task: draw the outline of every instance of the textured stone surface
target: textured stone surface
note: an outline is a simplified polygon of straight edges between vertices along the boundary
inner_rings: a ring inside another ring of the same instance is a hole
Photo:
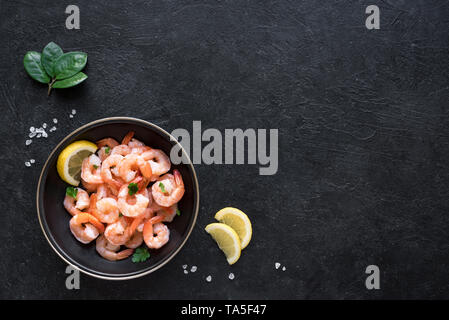
[[[0,2],[0,49],[1,147],[2,205],[0,243],[2,254],[0,261],[0,298],[261,298],[293,299],[298,298],[449,298],[449,240],[448,99],[449,3],[442,1],[377,1],[381,11],[381,30],[369,31],[365,28],[365,8],[374,1],[103,1],[77,1],[81,12],[81,30],[65,30],[65,4],[60,1],[5,1]],[[35,191],[40,170],[51,149],[68,133],[87,122],[106,116],[135,116],[155,123],[169,130],[191,127],[193,120],[201,120],[204,128],[279,128],[279,170],[276,176],[259,176],[257,166],[196,166],[201,192],[201,208],[197,225],[183,250],[167,266],[144,278],[123,282],[108,282],[82,275],[80,291],[65,290],[65,265],[48,245],[36,218]],[[48,99],[45,87],[28,78],[21,63],[26,50],[40,50],[51,40],[67,50],[82,50],[88,52],[87,81],[76,88],[55,91]],[[237,264],[230,267],[203,229],[219,208],[230,205],[242,208],[254,221],[254,238]],[[57,131],[25,147],[29,127],[51,122],[54,117],[59,120]],[[376,263],[381,269],[381,291],[365,290],[365,267]],[[182,264],[199,266],[196,273],[183,274]],[[33,157],[37,162],[28,168],[23,163]],[[74,107],[78,112],[72,120],[68,115]],[[275,261],[288,268],[275,270]],[[230,271],[236,276],[232,282],[228,279]],[[211,284],[204,280],[212,274]]]

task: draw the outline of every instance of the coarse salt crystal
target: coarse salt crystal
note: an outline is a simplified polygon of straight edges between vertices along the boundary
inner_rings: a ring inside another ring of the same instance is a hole
[[[73,118],[73,115],[71,114],[68,116],[71,118]]]
[[[39,133],[39,135],[38,133],[36,137],[39,138],[43,135]]]
[[[25,166],[30,167],[31,165],[29,161],[26,161],[25,164]]]
[[[33,142],[31,141],[33,140],[30,139],[26,140],[25,144],[28,145],[29,145]]]
[[[30,127],[29,131],[30,129],[30,132],[34,132],[35,130],[35,128],[34,127]]]
[[[47,138],[48,136],[48,135],[45,131],[42,133],[42,137]]]
[[[187,265],[185,264],[181,266],[183,267],[181,268],[186,269],[187,267]]]
[[[188,274],[188,270],[184,270],[184,274]]]
[[[197,270],[197,266],[192,266],[190,271],[192,272],[196,272]]]
[[[29,133],[29,137],[32,138],[35,136],[36,136],[36,132],[34,131]]]
[[[51,132],[56,131],[57,128],[54,126],[52,128],[51,127],[49,131]]]
[[[206,281],[209,282],[213,281],[212,280],[212,279],[211,275],[210,275],[206,277]]]
[[[58,121],[55,117],[53,120],[53,124],[54,122],[55,124],[59,122]]]
[[[278,262],[275,263],[275,268],[278,269],[279,269],[280,265],[280,263]]]
[[[34,162],[35,164],[35,159],[30,159],[30,161],[29,162],[33,164]]]
[[[286,267],[284,266],[282,269],[282,271],[286,271]]]
[[[74,109],[72,109],[72,115],[75,115],[76,114],[76,110]]]
[[[232,273],[230,273],[228,277],[231,281],[232,280],[235,278],[235,275]]]
[[[44,128],[44,130],[47,126],[47,124],[45,123],[43,123],[42,128]]]

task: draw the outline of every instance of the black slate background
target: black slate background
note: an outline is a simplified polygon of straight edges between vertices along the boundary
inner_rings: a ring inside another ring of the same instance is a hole
[[[1,221],[0,298],[81,298],[272,299],[449,298],[449,199],[448,82],[449,6],[448,1],[211,1],[77,1],[81,12],[81,30],[65,30],[65,7],[69,4],[62,1],[0,1],[0,84],[1,182]],[[106,116],[132,116],[151,121],[170,131],[176,128],[191,128],[193,120],[201,120],[203,128],[279,128],[279,172],[273,176],[259,176],[257,165],[196,165],[201,191],[201,207],[197,225],[183,250],[164,268],[144,278],[122,282],[109,282],[81,275],[81,290],[65,290],[65,264],[49,247],[38,225],[34,195],[40,170],[50,151],[64,136],[81,125]],[[87,81],[78,87],[54,92],[48,99],[45,87],[28,78],[21,63],[26,50],[40,50],[50,41],[56,41],[65,51],[80,50],[88,53]],[[236,265],[230,267],[203,229],[219,208],[229,205],[239,207],[253,218],[254,238]],[[28,129],[55,118],[59,120],[57,131],[25,147]],[[368,291],[365,287],[365,267],[373,263],[381,268],[381,290]],[[381,9],[381,30],[365,29],[365,8],[374,3]],[[183,275],[182,264],[198,265],[198,272]],[[23,162],[34,157],[36,164],[28,169]],[[276,261],[287,267],[285,272],[273,268]],[[79,112],[72,120],[68,115],[73,107]],[[229,272],[236,273],[235,281],[226,279]],[[214,277],[210,284],[204,280],[208,274]]]

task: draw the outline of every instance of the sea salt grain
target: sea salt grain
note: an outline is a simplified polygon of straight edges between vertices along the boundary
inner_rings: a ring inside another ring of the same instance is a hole
[[[71,114],[68,116],[71,118],[73,118],[73,115]]]
[[[232,273],[230,273],[228,277],[231,281],[232,280],[235,278],[235,275]]]
[[[284,267],[286,266],[282,267],[282,271],[286,271],[286,267]]]
[[[212,280],[212,279],[211,275],[210,275],[206,277],[206,281],[209,282],[213,281]]]
[[[35,128],[34,127],[30,127],[29,131],[30,129],[30,132],[34,132],[35,130]]]
[[[190,271],[193,273],[197,271],[197,266],[192,266]]]
[[[44,130],[47,126],[47,124],[45,123],[43,123],[42,128],[44,128]]]
[[[33,142],[31,141],[33,140],[29,139],[25,141],[25,143],[27,146],[31,144]]]
[[[55,117],[53,120],[54,125],[55,124],[59,123],[58,122],[58,121]]]
[[[30,162],[32,164],[36,163],[35,162],[35,159],[30,159],[29,163]]]
[[[72,109],[72,115],[75,115],[76,114],[76,110],[74,109]]]
[[[188,274],[188,271],[186,270],[184,270],[184,274]]]
[[[32,131],[34,132],[30,132],[29,134],[29,138],[34,138],[32,137],[36,136],[36,132]]]
[[[32,164],[28,161],[26,161],[25,164],[25,166],[30,167],[31,165]]]
[[[181,266],[183,267],[181,268],[186,269],[187,267],[187,265],[185,264]]]
[[[50,131],[48,132],[52,132],[56,131],[56,127],[54,126],[48,130]]]
[[[275,268],[278,269],[279,269],[279,268],[281,264],[277,262],[275,264]]]

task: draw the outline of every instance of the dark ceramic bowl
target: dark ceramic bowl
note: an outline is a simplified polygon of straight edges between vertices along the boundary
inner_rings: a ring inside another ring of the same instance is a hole
[[[172,146],[179,143],[168,133],[156,125],[139,119],[123,117],[115,117],[97,120],[83,126],[71,133],[59,143],[51,153],[42,170],[38,184],[37,193],[37,208],[39,221],[44,234],[50,245],[64,261],[85,273],[98,278],[113,280],[122,280],[134,278],[148,274],[160,268],[170,261],[184,245],[192,230],[196,221],[199,207],[199,191],[197,177],[193,166],[189,160],[189,164],[172,165],[172,169],[178,169],[182,175],[185,186],[185,193],[179,204],[181,215],[176,217],[172,222],[167,225],[170,230],[170,240],[166,245],[157,250],[150,250],[151,258],[144,262],[133,263],[131,258],[119,261],[111,262],[99,256],[95,249],[95,241],[86,245],[77,241],[70,232],[69,226],[70,214],[63,208],[63,201],[67,185],[58,175],[56,165],[58,155],[66,146],[75,141],[85,139],[93,142],[106,137],[112,137],[120,141],[127,132],[134,131],[135,137],[151,147],[161,149],[169,156]],[[182,148],[185,159],[189,159]]]

